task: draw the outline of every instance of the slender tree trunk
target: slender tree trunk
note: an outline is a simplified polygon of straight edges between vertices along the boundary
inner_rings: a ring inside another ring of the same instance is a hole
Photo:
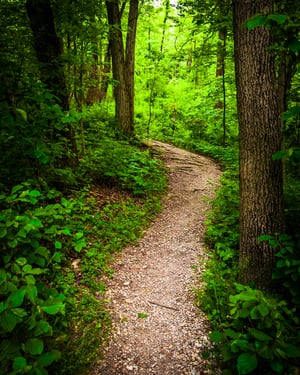
[[[100,82],[101,80],[100,89],[100,93],[101,97],[100,98],[100,103],[107,95],[107,93],[109,81],[109,74],[111,71],[111,47],[109,42],[108,44],[105,53],[104,57],[103,66],[101,70],[101,77]]]
[[[269,13],[273,12],[273,0],[252,0],[246,1],[234,0],[234,29],[235,51],[237,95],[240,141],[240,250],[239,257],[240,281],[245,284],[252,283],[258,288],[268,289],[271,284],[271,278],[274,259],[274,250],[265,242],[260,243],[257,238],[262,235],[280,233],[283,229],[282,169],[281,161],[273,161],[271,156],[281,149],[282,142],[281,135],[281,123],[276,88],[275,57],[267,48],[273,43],[270,31],[261,26],[249,31],[244,25],[245,21],[259,12]]]
[[[126,40],[126,50],[125,67],[126,71],[125,78],[127,83],[129,98],[129,105],[130,117],[132,124],[132,128],[130,132],[133,133],[134,117],[134,78],[135,56],[135,46],[137,25],[138,13],[138,0],[130,0],[130,7],[128,19],[128,28]]]
[[[165,36],[167,21],[169,17],[170,5],[170,0],[165,0],[164,4],[165,8],[165,16],[163,22],[162,36],[161,41],[160,48],[160,52],[163,53],[164,42],[165,40]]]
[[[223,29],[219,31],[219,39],[217,49],[217,62],[216,77],[222,77],[222,101],[217,102],[214,108],[218,108],[222,109],[222,122],[223,134],[223,138],[222,142],[224,147],[226,144],[226,97],[225,74],[225,65],[226,49],[227,29],[225,26]]]

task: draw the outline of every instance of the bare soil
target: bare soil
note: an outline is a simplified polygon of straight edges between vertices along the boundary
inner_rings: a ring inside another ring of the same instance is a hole
[[[115,271],[113,277],[109,282],[106,298],[110,300],[109,306],[113,321],[113,334],[104,354],[104,360],[92,369],[90,374],[113,375],[137,374],[142,375],[184,375],[217,374],[217,370],[212,368],[213,364],[202,358],[201,352],[209,346],[209,325],[205,316],[194,303],[193,286],[201,284],[201,274],[205,266],[207,255],[202,239],[205,228],[205,218],[215,191],[221,172],[216,163],[210,159],[154,140],[151,145],[156,149],[162,151],[161,156],[169,170],[169,190],[161,213],[148,229],[137,245],[126,248],[116,259],[112,267]]]

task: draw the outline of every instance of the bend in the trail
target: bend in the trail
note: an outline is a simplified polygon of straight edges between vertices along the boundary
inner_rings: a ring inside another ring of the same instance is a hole
[[[213,198],[215,187],[221,173],[217,165],[210,159],[160,142],[154,141],[152,146],[163,151],[161,155],[170,171],[169,184],[169,191],[164,203],[164,208],[160,215],[152,224],[138,244],[125,249],[113,266],[115,270],[114,276],[109,285],[107,298],[111,299],[110,306],[113,320],[114,334],[106,350],[103,362],[92,370],[90,374],[113,375],[137,374],[142,375],[183,375],[210,374],[209,364],[201,358],[200,352],[207,346],[209,329],[207,319],[200,315],[199,309],[194,306],[192,288],[201,273],[201,259],[206,260],[205,248],[201,240],[204,230],[205,215],[209,207],[209,199]]]

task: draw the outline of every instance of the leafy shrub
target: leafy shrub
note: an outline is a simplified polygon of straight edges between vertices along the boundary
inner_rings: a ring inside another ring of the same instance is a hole
[[[198,145],[198,151],[204,152],[215,158],[222,160],[222,164],[227,167],[220,180],[221,184],[216,191],[216,198],[211,204],[211,209],[207,216],[206,224],[205,241],[210,249],[208,262],[203,277],[206,285],[200,290],[196,291],[197,300],[203,311],[207,313],[208,317],[211,321],[213,326],[218,326],[222,321],[226,319],[228,312],[228,296],[235,291],[233,285],[237,277],[238,271],[238,256],[237,251],[238,247],[239,217],[239,191],[237,170],[236,153],[231,149],[222,150],[221,147]]]
[[[60,330],[64,327],[65,295],[52,284],[55,276],[61,270],[67,251],[80,252],[85,245],[82,232],[76,230],[78,223],[72,221],[72,216],[74,204],[61,197],[60,203],[46,204],[49,199],[59,200],[59,193],[55,191],[50,191],[46,194],[31,188],[30,183],[24,183],[14,187],[10,195],[1,194],[0,199],[1,210],[0,219],[0,246],[1,250],[0,261],[0,334],[1,338],[0,351],[0,373],[11,374],[25,373],[32,374],[47,374],[46,368],[61,356],[57,347],[59,340]],[[57,342],[54,346],[54,336]]]
[[[105,139],[100,142],[97,148],[81,160],[78,173],[86,179],[91,181],[115,185],[119,185],[121,188],[130,190],[136,195],[148,195],[157,191],[161,191],[166,185],[166,179],[160,161],[152,158],[149,150],[141,151],[124,141],[117,141],[110,139]]]
[[[211,339],[216,345],[221,346],[221,350],[224,369],[223,374],[272,374],[276,373],[281,374],[296,374],[299,369],[300,351],[299,347],[300,341],[300,336],[299,332],[295,331],[295,326],[299,326],[299,319],[295,314],[295,310],[290,310],[285,301],[280,301],[272,297],[267,296],[261,291],[252,289],[249,287],[236,284],[237,294],[230,295],[229,300],[229,304],[230,310],[226,321],[224,320],[220,329],[212,332]]]
[[[206,221],[207,227],[205,237],[206,242],[215,249],[217,255],[223,259],[227,259],[236,257],[236,253],[238,246],[238,235],[239,231],[238,227],[239,223],[239,199],[238,180],[235,174],[229,171],[225,171],[221,179],[222,186],[217,191],[216,198],[212,203],[212,209],[208,215],[207,222]]]
[[[299,309],[300,305],[300,292],[299,288],[300,278],[300,255],[296,248],[291,236],[284,234],[282,234],[276,237],[274,236],[262,236],[258,239],[261,241],[269,241],[269,243],[273,248],[277,249],[275,256],[277,259],[274,272],[273,271],[272,279],[280,281],[281,288],[281,292],[290,303]]]
[[[53,186],[62,186],[75,183],[69,161],[73,158],[68,132],[68,124],[77,122],[80,116],[73,111],[65,113],[62,110],[55,102],[55,97],[40,86],[32,82],[33,87],[28,88],[28,92],[26,96],[19,98],[14,108],[4,102],[0,103],[0,146],[3,151],[2,157],[0,160],[0,187],[9,189],[25,180],[33,179],[46,181]]]

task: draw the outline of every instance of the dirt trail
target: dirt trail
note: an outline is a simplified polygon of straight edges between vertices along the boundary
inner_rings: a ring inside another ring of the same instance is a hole
[[[152,146],[163,151],[161,155],[170,171],[169,192],[164,203],[164,209],[145,234],[138,245],[126,248],[114,264],[115,273],[108,287],[107,298],[111,300],[110,305],[113,320],[114,334],[106,351],[104,360],[99,367],[93,369],[91,374],[112,375],[136,374],[141,375],[188,375],[209,374],[209,366],[198,354],[208,343],[208,324],[205,317],[200,317],[199,309],[194,306],[191,288],[202,271],[198,260],[205,260],[206,256],[201,238],[204,231],[205,215],[209,207],[208,198],[212,198],[221,173],[217,165],[210,159],[175,147],[155,141]]]

